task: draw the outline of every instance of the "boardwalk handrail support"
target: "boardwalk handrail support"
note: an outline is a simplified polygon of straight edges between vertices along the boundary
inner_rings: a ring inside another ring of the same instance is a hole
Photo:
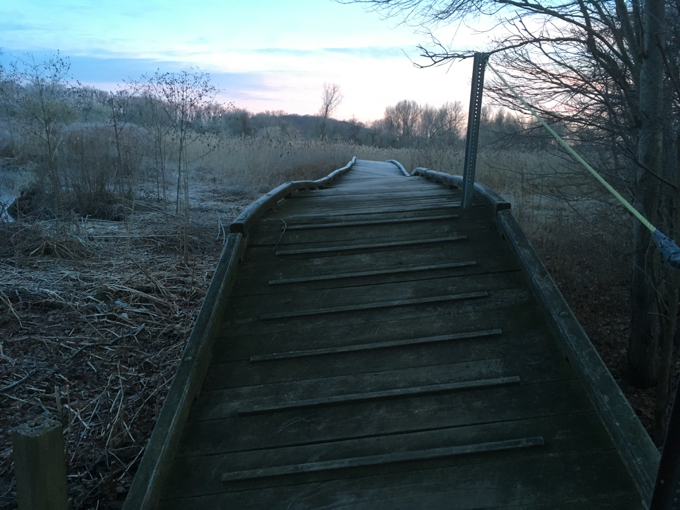
[[[461,205],[463,209],[471,208],[475,176],[478,142],[482,108],[482,101],[484,85],[484,74],[485,68],[488,58],[488,54],[482,53],[474,53],[473,69],[466,141],[466,147],[463,178]]]
[[[471,199],[473,194],[478,195],[491,210],[494,214],[501,210],[511,209],[511,203],[506,200],[484,184],[475,181],[471,192],[469,194]],[[432,181],[447,185],[451,187],[464,188],[464,181],[463,177],[439,172],[420,167],[413,170],[410,176],[420,176]]]

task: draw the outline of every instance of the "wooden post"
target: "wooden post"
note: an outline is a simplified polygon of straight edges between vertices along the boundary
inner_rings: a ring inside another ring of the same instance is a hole
[[[68,496],[66,466],[64,454],[64,443],[61,422],[42,418],[38,418],[32,422],[20,425],[12,433],[12,439],[15,475],[17,486],[17,500],[19,510],[68,510]]]

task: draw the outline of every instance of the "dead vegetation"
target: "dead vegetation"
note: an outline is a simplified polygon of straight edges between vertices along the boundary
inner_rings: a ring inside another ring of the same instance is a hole
[[[193,214],[188,236],[192,255],[186,265],[180,262],[179,220],[159,212],[138,213],[126,223],[88,220],[0,224],[0,332],[0,509],[16,508],[9,430],[19,424],[43,416],[60,420],[64,424],[71,504],[74,509],[120,508],[176,369],[176,365],[206,293],[224,241],[225,228],[238,211],[253,200],[252,192],[231,198],[224,197],[219,211]]]

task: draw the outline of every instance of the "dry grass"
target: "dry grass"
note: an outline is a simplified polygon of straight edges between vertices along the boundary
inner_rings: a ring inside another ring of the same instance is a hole
[[[127,240],[124,235],[108,239],[50,238],[33,227],[4,227],[22,238],[14,257],[0,261],[0,298],[2,341],[0,345],[0,415],[0,475],[3,479],[0,505],[12,509],[12,471],[8,431],[14,426],[40,415],[62,420],[65,431],[72,504],[74,508],[105,508],[104,502],[121,498],[129,486],[131,469],[141,454],[174,373],[176,364],[203,298],[219,253],[220,242],[206,232],[195,230],[196,246],[203,253],[188,266],[178,265],[178,258],[162,233],[168,222],[167,217],[146,220],[152,229],[135,229],[135,237]],[[91,224],[91,232],[104,233],[108,228]],[[84,248],[87,257],[79,256],[76,248]]]
[[[206,155],[199,163],[203,175],[201,179],[216,183],[225,181],[251,189],[265,192],[282,183],[292,180],[319,179],[332,171],[345,165],[353,156],[353,146],[349,144],[338,144],[316,141],[298,141],[270,140],[259,138],[246,138],[242,139],[227,139],[215,150]],[[202,147],[192,147],[195,153],[194,160],[201,153],[207,150]]]

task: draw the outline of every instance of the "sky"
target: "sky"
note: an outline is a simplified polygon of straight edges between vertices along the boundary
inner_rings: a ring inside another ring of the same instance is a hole
[[[339,119],[355,118],[365,122],[381,118],[386,107],[406,98],[437,107],[447,101],[461,101],[466,109],[469,101],[471,61],[431,69],[417,69],[412,62],[424,63],[416,47],[429,42],[429,37],[397,19],[385,19],[357,4],[344,5],[327,0],[117,0],[22,0],[0,2],[0,64],[30,54],[38,61],[58,51],[70,61],[72,78],[84,84],[112,91],[126,80],[134,80],[156,71],[175,72],[192,68],[210,73],[213,83],[220,91],[219,100],[256,113],[267,110],[279,110],[303,115],[318,113],[324,83],[338,83],[344,99],[333,116]],[[483,49],[484,35],[461,26],[444,28],[435,33],[441,41],[458,49]]]

